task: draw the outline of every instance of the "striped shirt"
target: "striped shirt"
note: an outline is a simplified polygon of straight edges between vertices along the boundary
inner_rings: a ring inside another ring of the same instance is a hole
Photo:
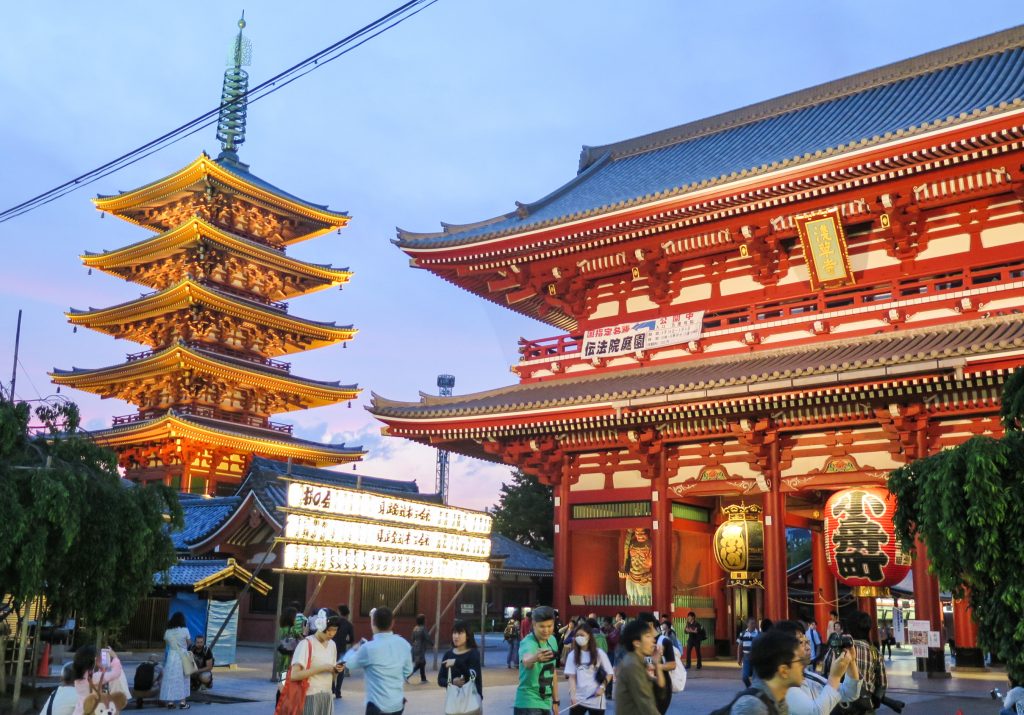
[[[749,631],[751,630],[745,630],[740,635],[737,640],[741,650],[743,657],[749,656],[754,641],[760,634],[760,630]]]

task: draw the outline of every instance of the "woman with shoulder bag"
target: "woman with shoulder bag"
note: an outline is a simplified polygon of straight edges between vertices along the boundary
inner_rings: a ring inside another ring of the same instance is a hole
[[[165,703],[168,708],[177,708],[186,709],[190,707],[186,700],[189,695],[189,676],[197,669],[189,651],[190,639],[184,616],[181,612],[175,612],[170,619],[164,634],[164,640],[166,645],[159,699]],[[185,671],[190,663],[192,667],[190,671]]]
[[[413,675],[418,671],[421,676],[421,683],[428,683],[425,672],[426,664],[426,654],[432,645],[428,632],[425,626],[426,617],[423,613],[416,616],[416,625],[412,631],[410,641],[413,666]]]
[[[603,715],[606,708],[606,692],[613,675],[612,665],[606,653],[598,647],[591,628],[585,624],[576,629],[572,645],[567,656],[564,672],[568,679],[571,703],[570,715]]]
[[[333,639],[340,625],[340,618],[326,609],[321,609],[316,616],[306,621],[310,634],[296,646],[285,684],[274,715],[333,715],[333,676],[345,667],[338,662],[336,646]]]
[[[468,715],[481,712],[483,692],[482,687],[482,671],[478,648],[470,625],[463,620],[455,620],[452,629],[452,647],[444,654],[438,674],[438,684],[448,689],[446,704],[445,715]],[[474,687],[476,697],[472,697]],[[472,683],[471,689],[466,687]]]

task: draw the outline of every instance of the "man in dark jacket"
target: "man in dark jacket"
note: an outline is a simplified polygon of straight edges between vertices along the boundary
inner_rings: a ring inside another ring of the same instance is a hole
[[[691,666],[691,651],[696,650],[697,669],[702,669],[702,662],[701,645],[706,636],[705,630],[701,624],[696,620],[696,614],[692,611],[687,614],[686,623],[684,630],[686,637],[686,669],[689,670]]]
[[[340,616],[340,622],[336,633],[333,639],[337,649],[337,656],[340,661],[347,651],[355,641],[354,636],[354,629],[350,619],[350,610],[348,606],[344,604],[338,606],[338,612]],[[336,699],[342,698],[341,690],[347,669],[343,669],[341,672],[337,673],[333,687],[333,692]]]
[[[622,628],[620,636],[620,644],[624,649],[624,654],[618,661],[615,674],[615,704],[617,712],[630,715],[659,715],[656,694],[669,689],[668,680],[662,668],[662,653],[656,643],[655,629],[647,621],[633,620],[626,623]],[[646,659],[651,659],[653,666],[653,676],[649,673]]]

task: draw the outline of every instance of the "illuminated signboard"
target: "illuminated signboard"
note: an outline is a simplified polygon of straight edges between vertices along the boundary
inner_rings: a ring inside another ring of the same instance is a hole
[[[293,571],[381,576],[437,580],[486,581],[489,575],[491,518],[488,514],[368,492],[289,480],[284,535],[278,540],[284,543],[282,570]]]

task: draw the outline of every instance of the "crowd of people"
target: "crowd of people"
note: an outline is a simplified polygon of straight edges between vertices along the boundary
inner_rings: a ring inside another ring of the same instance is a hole
[[[547,715],[567,711],[572,715],[603,715],[612,697],[621,715],[665,715],[675,693],[685,688],[685,670],[702,667],[701,644],[708,636],[693,611],[685,617],[681,641],[670,618],[643,612],[631,620],[622,612],[600,619],[594,613],[559,623],[557,610],[542,605],[526,613],[513,612],[504,627],[508,647],[506,665],[519,671],[513,715]],[[888,686],[880,648],[892,633],[879,629],[880,640],[871,638],[872,618],[860,611],[844,621],[830,619],[824,639],[813,621],[748,621],[735,640],[744,689],[716,715],[829,715],[841,702],[859,715],[873,715]],[[348,671],[363,670],[366,715],[400,715],[405,708],[404,687],[414,672],[426,683],[426,655],[434,640],[421,614],[407,640],[393,631],[393,611],[381,607],[370,611],[372,638],[356,640],[347,605],[320,610],[308,616],[293,608],[285,609],[278,633],[277,664],[285,676],[276,715],[331,715]],[[62,683],[44,707],[43,715],[84,715],[98,697],[133,697],[138,708],[149,698],[172,708],[187,709],[190,691],[212,686],[215,658],[202,633],[191,637],[182,613],[174,613],[166,626],[164,659],[144,661],[136,669],[134,688],[129,692],[121,661],[111,649],[81,646],[62,674]],[[436,683],[446,690],[446,714],[469,715],[482,709],[484,681],[476,636],[470,623],[456,619],[450,632],[450,646],[441,658]]]

